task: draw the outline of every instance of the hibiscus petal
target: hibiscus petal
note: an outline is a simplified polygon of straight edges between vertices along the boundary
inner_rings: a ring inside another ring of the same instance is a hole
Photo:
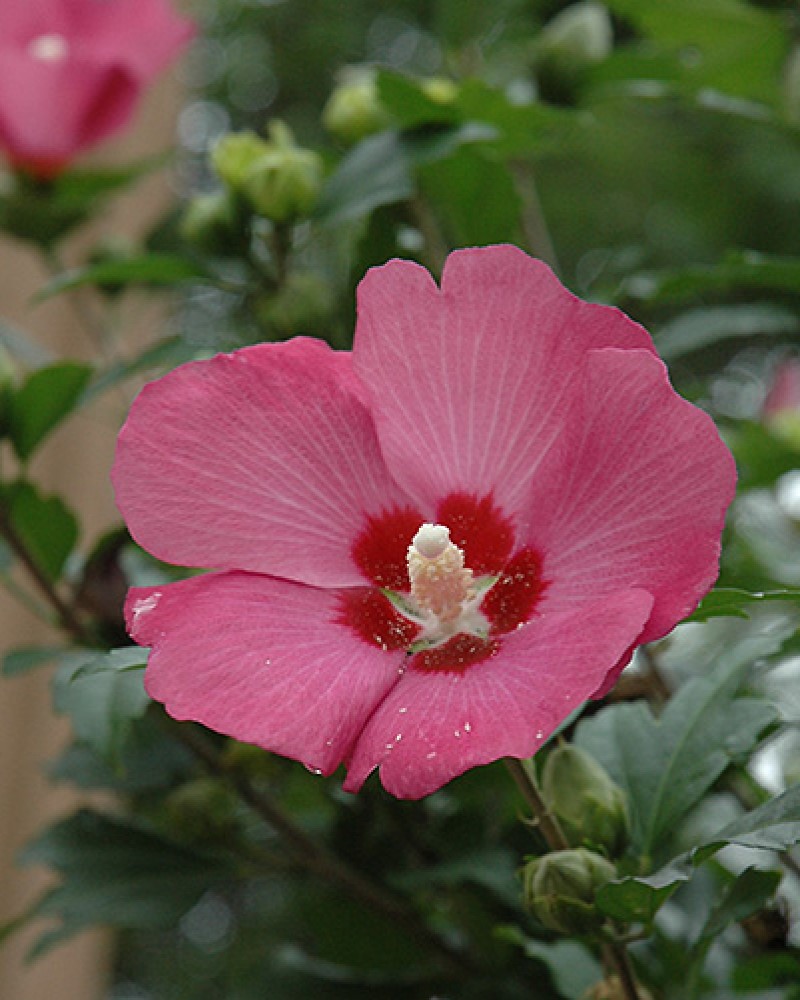
[[[339,594],[258,575],[242,573],[222,573],[203,576],[158,588],[133,588],[125,605],[129,631],[136,642],[152,646],[146,677],[146,689],[176,719],[197,721],[215,730],[303,762],[308,768],[330,774],[347,754],[372,710],[397,680],[404,653],[386,652],[364,642],[337,622]]]
[[[0,144],[8,150],[14,162],[29,166],[60,167],[85,148],[124,125],[131,115],[140,87],[122,67],[103,65],[76,56],[63,61],[45,61],[32,58],[22,50],[6,49],[2,53],[3,68],[0,74]]]
[[[355,746],[344,788],[356,792],[374,767],[380,767],[381,780],[387,791],[400,798],[419,798],[434,791],[468,769],[507,756],[522,758],[529,757],[567,716],[594,693],[638,635],[650,612],[652,596],[635,590],[610,595],[579,610],[542,615],[514,633],[502,638],[498,654],[459,673],[426,672],[409,668],[370,719]]]
[[[663,363],[645,352],[593,351],[586,360],[582,400],[557,446],[538,470],[532,489],[530,542],[544,555],[543,575],[549,584],[540,609],[568,607],[626,587],[641,587],[654,595],[653,615],[639,641],[650,641],[665,634],[692,609],[717,577],[722,523],[735,489],[735,464],[709,416],[673,392]]]
[[[585,352],[593,347],[652,348],[650,338],[644,330],[615,309],[581,302],[564,289],[547,266],[510,245],[457,251],[447,258],[440,292],[426,271],[413,263],[397,260],[369,272],[359,287],[354,361],[356,372],[368,388],[382,447],[388,463],[417,503],[428,504],[455,490],[480,496],[490,494],[507,515],[523,509],[531,475],[552,442],[571,403],[573,377]]]
[[[179,16],[167,0],[116,0],[112,3],[88,3],[84,0],[66,0],[73,37],[83,40],[83,44],[90,48],[94,58],[124,66],[145,82],[163,69],[192,37],[196,30],[192,22]]]
[[[404,501],[385,469],[369,412],[358,398],[348,355],[332,351],[319,341],[299,338],[287,343],[261,345],[183,366],[145,388],[134,404],[119,441],[113,479],[120,508],[135,539],[158,558],[180,564],[264,572],[321,586],[358,585],[366,579],[354,562],[351,550],[369,515]]]

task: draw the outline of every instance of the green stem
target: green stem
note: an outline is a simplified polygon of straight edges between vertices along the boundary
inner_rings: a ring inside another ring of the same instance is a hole
[[[91,636],[72,608],[61,596],[50,579],[41,569],[22,539],[17,533],[10,521],[7,510],[0,504],[0,534],[25,568],[57,615],[59,625],[79,643],[90,647],[94,645]]]
[[[536,823],[549,847],[553,851],[568,850],[570,845],[555,815],[550,811],[541,794],[531,761],[522,761],[515,758],[506,758],[504,762],[515,782],[532,810]]]
[[[612,967],[617,975],[624,994],[625,1000],[640,1000],[640,995],[628,952],[622,944],[609,944],[604,947],[604,956],[608,965]]]

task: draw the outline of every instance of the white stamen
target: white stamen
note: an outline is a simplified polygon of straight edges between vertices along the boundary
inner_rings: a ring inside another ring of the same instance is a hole
[[[69,44],[66,38],[59,34],[53,33],[39,36],[31,40],[28,46],[28,52],[31,57],[43,62],[56,63],[66,60],[69,53]]]
[[[449,529],[443,525],[423,523],[411,542],[413,547],[422,555],[428,559],[435,559],[444,552],[451,543]]]
[[[467,602],[475,596],[472,571],[464,566],[464,553],[450,539],[449,530],[446,526],[427,524],[421,526],[408,549],[407,560],[412,599],[422,611],[431,612],[440,623],[450,622],[459,618]]]

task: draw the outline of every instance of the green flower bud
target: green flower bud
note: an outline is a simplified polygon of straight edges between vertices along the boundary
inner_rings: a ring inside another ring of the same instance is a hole
[[[174,790],[166,800],[166,815],[176,835],[183,841],[196,844],[209,844],[222,841],[229,841],[238,833],[237,804],[230,791],[220,783],[209,778],[201,778],[187,783]]]
[[[270,337],[284,338],[300,333],[323,333],[333,307],[333,301],[330,288],[322,278],[312,273],[293,273],[278,290],[260,298],[255,307],[258,321]]]
[[[229,190],[223,189],[211,193],[196,196],[187,205],[180,223],[181,234],[187,242],[206,252],[223,256],[240,252],[247,241],[247,232],[246,223],[237,200]]]
[[[448,105],[453,103],[456,99],[459,92],[457,84],[453,81],[444,77],[428,77],[419,81],[420,89],[424,95],[434,102],[443,105]]]
[[[581,67],[599,62],[609,55],[613,47],[613,30],[609,14],[605,6],[592,0],[585,0],[567,7],[554,17],[543,29],[538,40],[538,51],[541,56],[574,67]]]
[[[544,926],[566,935],[587,934],[599,929],[605,918],[595,907],[594,902],[597,889],[615,877],[617,873],[613,864],[601,856],[582,848],[549,853],[530,862],[523,869],[524,896],[525,904]]]
[[[262,156],[270,151],[270,144],[250,130],[226,135],[218,141],[211,153],[211,163],[216,174],[231,191],[240,192],[244,186],[245,180],[254,163]]]
[[[610,856],[617,856],[625,847],[629,833],[629,818],[625,793],[610,777],[603,767],[587,753],[570,743],[556,747],[547,757],[542,772],[542,793],[546,803],[558,820],[570,844],[576,846],[587,844],[605,850]]]
[[[315,152],[297,146],[288,128],[281,122],[274,122],[270,127],[270,140],[267,151],[256,158],[250,165],[243,180],[242,191],[246,199],[256,213],[275,222],[283,222],[308,213],[316,202],[322,185],[323,174],[321,157]]]
[[[613,49],[613,30],[609,14],[603,5],[592,0],[585,0],[564,9],[545,26],[538,37],[535,56],[538,81],[541,92],[550,99],[565,101],[574,100],[576,90],[587,68],[607,57]]]
[[[368,136],[384,129],[389,124],[389,116],[381,104],[375,72],[370,68],[352,68],[343,74],[342,81],[331,94],[322,112],[322,122],[329,133],[345,144],[353,144]]]

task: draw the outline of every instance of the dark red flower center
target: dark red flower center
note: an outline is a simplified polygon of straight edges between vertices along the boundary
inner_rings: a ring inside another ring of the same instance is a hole
[[[412,507],[397,508],[370,518],[353,546],[354,561],[365,577],[366,587],[343,591],[337,620],[355,632],[362,639],[385,650],[407,650],[411,670],[460,672],[495,655],[502,643],[502,637],[530,620],[547,586],[542,574],[542,557],[532,547],[516,547],[513,523],[503,514],[490,495],[481,497],[459,492],[448,495],[435,510],[436,522],[449,528],[451,542],[464,554],[464,564],[475,577],[474,611],[463,619],[470,624],[452,634],[443,633],[431,639],[424,611],[414,608],[410,592],[408,548],[426,518]]]

